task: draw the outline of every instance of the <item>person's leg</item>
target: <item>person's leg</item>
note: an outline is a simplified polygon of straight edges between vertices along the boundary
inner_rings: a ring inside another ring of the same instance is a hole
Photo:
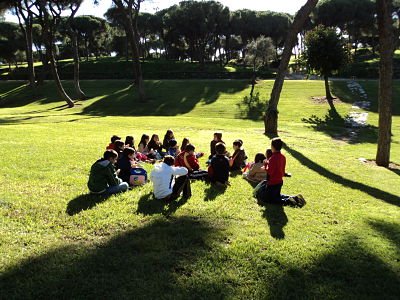
[[[182,176],[180,176],[176,178],[175,179],[175,183],[173,187],[173,193],[171,193],[177,197],[179,197],[180,194],[184,188],[187,180],[188,180],[188,176],[186,175]]]
[[[190,173],[189,177],[190,179],[199,180],[203,180],[207,178],[208,178],[208,171],[204,170],[199,170],[195,171],[192,171],[194,172]]]
[[[124,182],[123,182],[118,185],[114,186],[112,186],[108,187],[106,191],[107,194],[114,194],[127,191],[129,187],[128,183]]]

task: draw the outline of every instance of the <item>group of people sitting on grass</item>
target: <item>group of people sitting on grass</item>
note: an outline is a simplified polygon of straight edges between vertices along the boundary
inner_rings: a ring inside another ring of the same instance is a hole
[[[127,136],[124,143],[117,135],[111,136],[111,142],[106,148],[103,157],[94,163],[91,168],[88,183],[90,193],[108,195],[126,191],[134,186],[145,184],[147,180],[147,173],[143,168],[142,162],[156,164],[150,174],[150,179],[153,184],[154,197],[163,201],[170,202],[182,196],[187,198],[191,197],[191,180],[203,180],[224,188],[230,185],[229,180],[230,173],[243,174],[243,178],[254,183],[258,183],[254,190],[254,196],[261,202],[267,202],[301,207],[305,205],[305,201],[301,194],[294,196],[281,195],[281,191],[284,176],[291,176],[285,172],[286,158],[281,152],[283,142],[279,137],[271,140],[271,149],[267,149],[266,154],[260,153],[256,154],[254,163],[246,163],[247,157],[243,145],[243,141],[238,139],[233,142],[233,154],[228,152],[222,138],[222,133],[218,132],[214,133],[214,137],[210,144],[210,154],[207,161],[207,170],[202,170],[198,160],[205,153],[195,151],[195,146],[191,144],[188,138],[184,138],[179,147],[172,130],[167,131],[161,144],[158,135],[153,134],[151,138],[147,135],[143,134],[136,150],[133,136]]]

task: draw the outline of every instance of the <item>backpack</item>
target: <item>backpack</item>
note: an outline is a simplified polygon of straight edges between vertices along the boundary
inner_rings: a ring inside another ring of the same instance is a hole
[[[139,186],[144,185],[147,181],[147,171],[142,168],[132,168],[130,173],[129,184],[132,186]]]

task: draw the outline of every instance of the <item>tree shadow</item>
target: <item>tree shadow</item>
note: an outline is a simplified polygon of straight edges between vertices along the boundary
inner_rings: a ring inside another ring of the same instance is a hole
[[[218,196],[224,194],[227,188],[226,186],[218,186],[215,184],[209,183],[207,187],[204,191],[205,196],[204,197],[204,201],[211,201],[215,200]]]
[[[107,115],[152,116],[174,116],[190,112],[198,103],[205,105],[214,103],[219,97],[223,93],[233,94],[245,89],[248,85],[246,81],[230,81],[212,80],[191,81],[188,85],[188,81],[180,80],[160,80],[156,81],[146,81],[145,86],[147,101],[143,103],[138,103],[136,88],[132,88],[129,84],[122,88],[111,93],[83,109],[82,114],[97,115],[103,116]]]
[[[270,233],[272,237],[279,240],[285,238],[285,234],[283,230],[283,229],[286,225],[288,223],[288,219],[283,206],[278,204],[273,204],[267,203],[263,205],[264,207],[263,217],[267,220],[270,229]]]
[[[378,127],[370,125],[363,127],[352,128],[346,124],[346,119],[339,114],[335,109],[330,108],[327,113],[323,118],[313,115],[308,118],[302,118],[302,122],[310,125],[315,131],[319,131],[329,135],[334,139],[344,141],[350,144],[365,143],[376,143],[378,134]],[[348,130],[343,130],[346,128]]]
[[[286,270],[286,274],[280,278],[272,287],[275,292],[276,299],[392,299],[398,298],[400,291],[400,283],[398,274],[375,254],[371,250],[358,236],[348,235],[341,242],[333,247],[328,248],[326,253],[310,266],[305,261],[303,267],[289,266]]]
[[[387,240],[392,242],[396,247],[397,252],[399,253],[399,258],[400,256],[400,225],[379,220],[371,220],[367,222],[372,228],[378,232],[387,239]]]
[[[82,211],[92,209],[92,208],[108,199],[111,196],[91,194],[89,193],[87,194],[79,195],[68,203],[67,206],[66,213],[71,216],[72,216],[81,212]]]
[[[332,181],[342,185],[345,187],[353,189],[358,190],[384,202],[397,206],[400,206],[400,197],[398,196],[381,190],[355,181],[350,180],[332,172],[316,163],[311,160],[299,152],[291,148],[285,144],[284,149],[293,157],[297,160],[304,166],[312,170],[318,174],[323,176]]]
[[[88,246],[87,243],[71,243],[67,246],[57,248],[37,257],[29,257],[17,265],[7,269],[0,275],[2,298],[7,299],[69,299],[80,298],[103,299],[188,299],[194,296],[205,299],[215,296],[222,297],[228,296],[229,290],[220,282],[215,282],[216,278],[207,280],[202,274],[195,274],[204,280],[191,280],[197,262],[204,264],[209,263],[209,254],[215,241],[223,239],[221,231],[209,223],[195,218],[181,217],[180,218],[158,219],[138,229],[127,231],[104,242]]]
[[[167,217],[176,212],[177,209],[182,206],[187,202],[188,198],[186,197],[180,197],[179,199],[169,202],[155,198],[152,192],[144,195],[139,199],[137,211],[138,214],[148,215],[161,214]]]

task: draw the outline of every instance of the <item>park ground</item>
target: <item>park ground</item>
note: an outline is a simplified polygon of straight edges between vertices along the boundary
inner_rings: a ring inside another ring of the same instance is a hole
[[[376,152],[377,114],[377,81],[359,81],[373,103],[369,110],[368,127],[357,130],[355,137],[345,126],[345,119],[357,97],[348,89],[345,81],[332,81],[333,92],[340,100],[335,103],[337,112],[331,111],[326,103],[311,98],[324,95],[323,81],[285,81],[279,109],[279,134],[286,143],[287,171],[294,175],[284,181],[283,193],[302,193],[308,202],[302,209],[269,205],[260,207],[252,196],[252,186],[238,176],[230,178],[231,186],[224,191],[202,182],[193,182],[193,198],[181,199],[168,205],[153,199],[151,183],[105,200],[87,194],[86,182],[91,164],[102,155],[111,135],[133,135],[137,142],[142,133],[163,135],[167,129],[172,128],[178,140],[188,136],[198,150],[207,152],[214,131],[222,131],[229,148],[234,139],[241,138],[250,159],[270,146],[257,112],[271,91],[273,81],[261,81],[255,86],[261,100],[255,112],[242,102],[249,91],[248,81],[208,80],[180,81],[168,80],[146,81],[148,103],[138,103],[129,81],[117,80],[82,81],[83,90],[93,98],[77,102],[76,108],[68,109],[59,99],[52,83],[48,82],[33,94],[20,82],[0,82],[0,147],[1,151],[0,194],[0,299],[66,298],[205,299],[225,298],[248,299],[283,298],[326,299],[397,299],[400,294],[400,208],[399,170],[396,165],[400,165],[400,81],[395,81],[392,153],[392,168],[386,169],[358,159],[373,160]],[[65,82],[68,91],[72,91],[72,82]],[[204,157],[200,163],[205,167]]]

